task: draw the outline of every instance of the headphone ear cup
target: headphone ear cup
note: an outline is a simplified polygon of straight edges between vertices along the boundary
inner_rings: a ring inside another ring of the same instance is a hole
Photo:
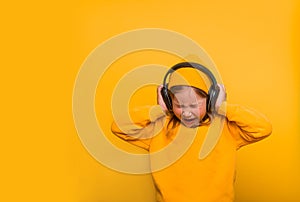
[[[216,102],[219,94],[220,88],[219,90],[219,86],[211,86],[208,93],[208,100],[207,107],[207,111],[213,113],[215,112],[215,108]]]
[[[172,111],[172,101],[167,88],[165,87],[164,86],[161,90],[161,94],[164,102],[166,106],[169,111]]]

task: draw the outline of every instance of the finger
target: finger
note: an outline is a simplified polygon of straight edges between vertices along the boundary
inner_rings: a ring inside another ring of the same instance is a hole
[[[157,88],[158,92],[159,91],[163,88],[163,85],[159,85]]]

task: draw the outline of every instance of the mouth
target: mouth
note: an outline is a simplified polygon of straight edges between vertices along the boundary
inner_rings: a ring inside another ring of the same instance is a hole
[[[195,118],[189,118],[191,119],[186,118],[182,118],[182,122],[186,125],[189,125],[193,124],[198,123],[197,119]]]

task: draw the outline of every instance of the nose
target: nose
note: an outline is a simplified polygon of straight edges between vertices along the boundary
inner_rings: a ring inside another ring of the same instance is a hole
[[[188,110],[183,110],[182,115],[184,117],[189,117],[193,114]]]

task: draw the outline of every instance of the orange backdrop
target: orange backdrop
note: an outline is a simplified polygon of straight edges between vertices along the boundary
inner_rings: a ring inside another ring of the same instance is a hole
[[[300,165],[299,88],[300,76],[299,67],[300,39],[299,20],[300,6],[296,0],[278,1],[262,0],[246,1],[199,1],[195,0],[179,1],[161,1],[129,0],[93,1],[89,0],[45,3],[30,1],[14,3],[4,3],[0,9],[2,31],[1,38],[3,60],[1,66],[2,112],[1,150],[3,162],[1,166],[1,201],[71,201],[106,202],[135,201],[154,202],[154,190],[150,175],[134,175],[121,173],[111,170],[100,164],[85,149],[77,135],[72,116],[72,94],[76,77],[84,60],[97,46],[113,36],[130,30],[144,28],[159,28],[171,30],[183,34],[192,39],[205,49],[215,62],[227,89],[229,102],[250,106],[264,113],[273,123],[273,135],[261,142],[242,148],[238,153],[236,196],[236,202],[253,201],[295,201],[300,199]],[[99,84],[95,97],[98,120],[113,142],[129,150],[135,150],[132,146],[115,139],[109,132],[109,127],[112,117],[109,112],[111,88],[122,75],[136,66],[152,63],[171,65],[176,60],[175,56],[153,51],[144,51],[127,55],[115,62],[111,68],[125,67],[120,72],[108,71]],[[130,102],[132,105],[155,103],[154,86],[149,86],[138,91]],[[141,99],[147,95],[149,99]]]

